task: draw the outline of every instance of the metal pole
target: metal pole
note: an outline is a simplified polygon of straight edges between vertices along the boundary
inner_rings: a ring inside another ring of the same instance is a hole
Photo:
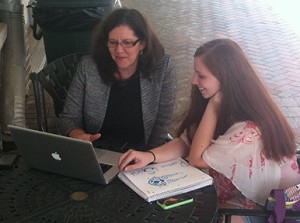
[[[24,27],[23,6],[20,0],[0,0],[0,21],[1,21],[7,24],[7,38],[3,50],[3,70],[1,79],[0,100],[0,124],[2,139],[5,140],[10,140],[10,132],[7,126],[9,124],[25,127],[26,123],[25,118],[25,66],[26,56],[24,32]]]

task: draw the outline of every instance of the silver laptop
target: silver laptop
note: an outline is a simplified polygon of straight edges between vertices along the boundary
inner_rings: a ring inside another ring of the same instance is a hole
[[[54,134],[39,131],[10,125],[8,125],[14,140],[25,162],[29,167],[41,170],[63,175],[88,181],[101,184],[107,184],[118,174],[118,161],[121,153],[100,149],[95,149],[91,142],[84,141]],[[103,167],[106,171],[102,170]]]

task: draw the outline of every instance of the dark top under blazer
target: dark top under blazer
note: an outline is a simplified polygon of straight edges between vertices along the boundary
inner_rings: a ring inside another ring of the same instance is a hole
[[[60,115],[58,123],[58,129],[61,134],[68,135],[71,130],[77,128],[82,128],[88,133],[93,134],[98,133],[102,126],[104,120],[108,102],[110,90],[110,85],[105,84],[102,80],[98,72],[96,65],[90,56],[84,56],[79,63],[77,67],[77,71],[70,86],[63,111]],[[140,80],[143,120],[145,140],[145,147],[150,148],[158,146],[164,143],[165,139],[171,119],[175,102],[176,90],[176,76],[174,63],[169,55],[165,55],[161,61],[156,65],[153,75],[149,78],[140,73]]]

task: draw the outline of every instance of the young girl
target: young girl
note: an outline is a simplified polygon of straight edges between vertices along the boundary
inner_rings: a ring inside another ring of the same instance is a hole
[[[196,50],[194,57],[194,75],[192,81],[191,103],[186,115],[178,131],[178,138],[164,145],[145,152],[130,150],[120,157],[119,170],[130,170],[142,167],[152,162],[161,162],[173,159],[177,157],[188,157],[190,164],[200,168],[209,168],[210,174],[214,177],[214,181],[220,201],[233,203],[246,208],[252,208],[257,204],[263,205],[271,190],[277,188],[286,188],[300,183],[300,175],[295,153],[296,149],[295,137],[290,126],[264,86],[242,50],[234,41],[227,39],[217,39],[204,44]]]

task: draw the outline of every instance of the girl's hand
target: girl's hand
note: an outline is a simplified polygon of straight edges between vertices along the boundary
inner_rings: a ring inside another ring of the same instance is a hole
[[[100,138],[101,136],[101,134],[100,133],[94,134],[89,134],[85,133],[82,129],[74,129],[70,131],[69,136],[69,137],[79,139],[86,141],[88,141],[92,142]]]
[[[221,102],[221,94],[219,90],[218,92],[209,99],[209,105],[210,103],[215,110],[216,111],[217,111]]]
[[[144,167],[150,163],[153,162],[154,158],[153,154],[149,152],[146,151],[146,152],[137,151],[130,149],[120,157],[118,167],[120,172],[121,171],[128,170],[132,170]]]

